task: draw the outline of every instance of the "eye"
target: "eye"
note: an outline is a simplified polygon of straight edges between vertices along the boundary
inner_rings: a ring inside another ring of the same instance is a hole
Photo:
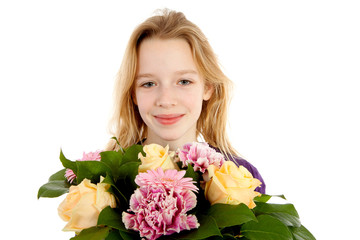
[[[182,79],[184,80],[180,80],[179,83],[181,85],[188,85],[192,83],[190,80]]]
[[[141,87],[149,88],[155,86],[155,83],[153,82],[146,82],[142,84],[141,83]]]

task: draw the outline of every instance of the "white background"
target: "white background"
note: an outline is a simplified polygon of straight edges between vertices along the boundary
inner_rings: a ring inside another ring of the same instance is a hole
[[[1,1],[0,6],[0,36],[1,172],[2,237],[5,233],[12,235],[11,239],[68,239],[73,234],[60,232],[65,224],[57,215],[56,209],[62,198],[36,200],[37,190],[51,174],[62,168],[58,158],[61,147],[67,157],[74,160],[81,157],[83,151],[92,151],[102,148],[110,137],[106,129],[111,107],[114,78],[120,64],[127,41],[134,27],[150,16],[155,9],[166,7],[184,12],[189,20],[197,24],[208,37],[226,73],[236,83],[231,107],[229,136],[239,152],[258,168],[265,180],[268,194],[284,194],[296,207],[305,226],[319,239],[354,239],[358,224],[353,216],[360,214],[357,207],[359,181],[357,177],[360,141],[359,85],[360,77],[360,7],[356,1],[248,1],[221,3],[209,1],[135,1],[124,3],[117,1]]]

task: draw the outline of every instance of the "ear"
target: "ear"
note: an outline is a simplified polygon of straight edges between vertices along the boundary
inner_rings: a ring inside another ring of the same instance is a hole
[[[214,91],[214,86],[211,84],[205,84],[204,88],[203,99],[205,101],[209,100],[211,97]]]

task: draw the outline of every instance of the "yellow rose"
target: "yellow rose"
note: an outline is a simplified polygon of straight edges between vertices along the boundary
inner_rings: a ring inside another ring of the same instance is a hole
[[[254,190],[262,184],[258,179],[254,178],[250,172],[246,168],[242,166],[237,167],[234,162],[230,161],[225,161],[225,162],[220,169],[213,165],[209,166],[205,175],[204,173],[204,180],[206,181],[205,188],[205,197],[212,205],[218,203],[222,203],[236,205],[242,203],[246,204],[249,208],[253,208],[256,206],[253,200],[255,196],[262,195]]]
[[[150,144],[144,146],[143,150],[146,154],[146,156],[143,156],[140,152],[138,156],[139,157],[142,163],[139,167],[139,172],[145,172],[148,170],[152,170],[156,169],[160,167],[164,170],[171,169],[175,169],[179,170],[178,166],[177,165],[169,154],[168,151],[169,147],[168,144],[165,148],[157,144]]]
[[[96,185],[92,183],[88,179],[84,179],[79,185],[75,186],[71,186],[69,192],[63,202],[59,205],[58,210],[59,215],[63,220],[68,222],[62,231],[74,231],[78,233],[83,229],[91,227],[98,225],[97,224],[98,217],[102,209],[108,206],[115,208],[116,206],[116,202],[115,197],[107,191],[111,185],[104,183],[100,183],[105,179],[101,176],[101,182]]]

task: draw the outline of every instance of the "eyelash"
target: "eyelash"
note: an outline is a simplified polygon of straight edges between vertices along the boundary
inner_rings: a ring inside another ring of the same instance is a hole
[[[192,81],[185,79],[180,80],[178,83],[180,83],[180,85],[185,85],[183,86],[189,85],[193,82]],[[142,87],[149,88],[153,86],[156,84],[153,82],[146,82],[140,85]],[[151,83],[151,86],[150,85]]]
[[[152,87],[148,85],[151,84],[156,84],[153,82],[146,82],[142,84],[141,83],[141,87],[149,88]]]
[[[186,79],[183,79],[179,81],[179,83],[182,82],[186,82],[186,84],[180,84],[183,85],[188,85],[192,83],[191,81]]]

